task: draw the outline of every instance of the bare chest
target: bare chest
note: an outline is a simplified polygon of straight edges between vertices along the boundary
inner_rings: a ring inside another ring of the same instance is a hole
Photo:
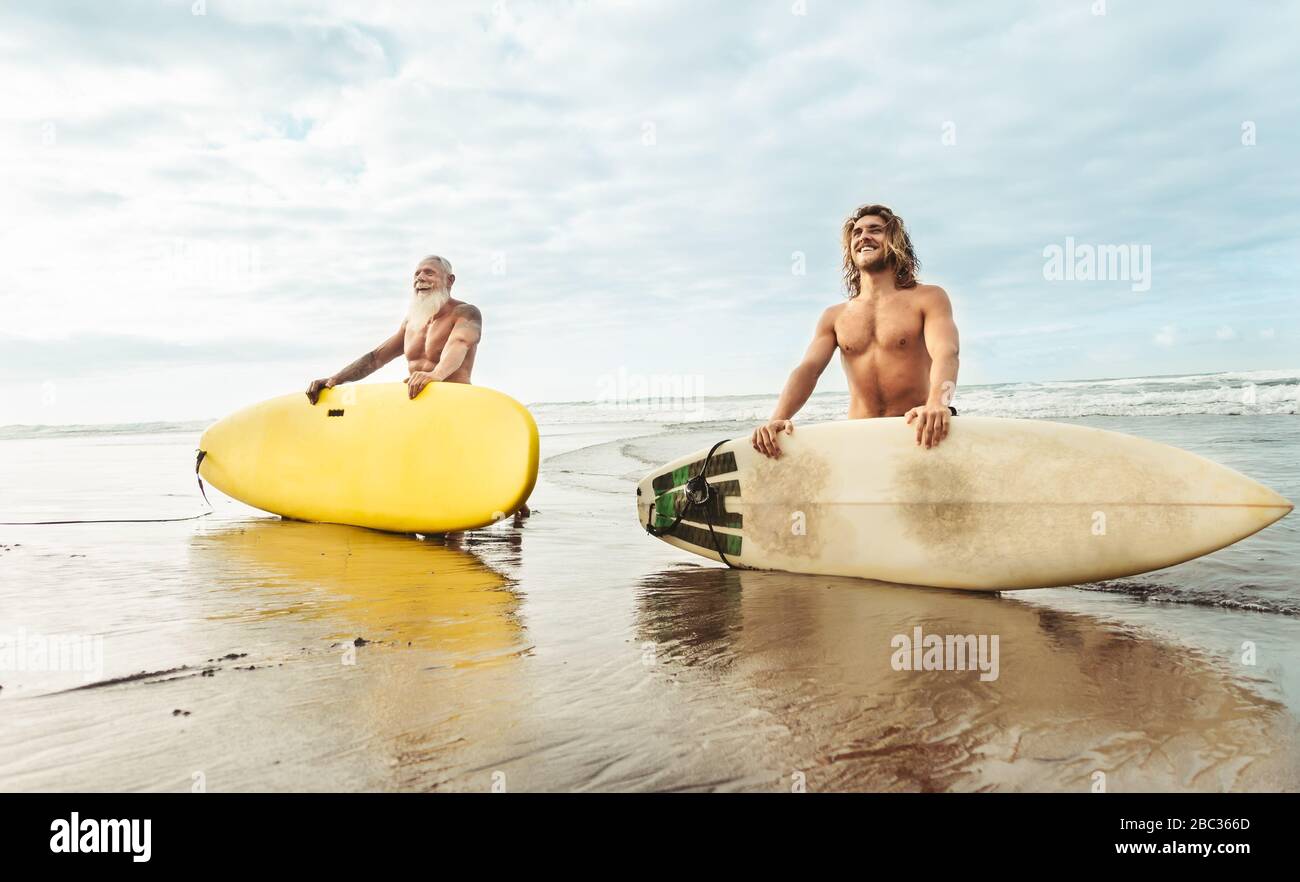
[[[443,318],[428,319],[422,326],[407,327],[404,339],[404,354],[409,359],[437,359],[446,343],[454,324],[454,317],[447,316]]]
[[[902,354],[910,351],[923,349],[923,320],[919,308],[900,297],[881,300],[850,302],[836,319],[835,328],[838,345],[846,356],[853,356],[875,350],[883,350]]]

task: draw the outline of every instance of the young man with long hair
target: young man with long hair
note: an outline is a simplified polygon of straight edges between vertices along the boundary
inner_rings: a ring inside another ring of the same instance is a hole
[[[915,427],[917,444],[928,448],[939,444],[948,433],[959,362],[958,334],[947,293],[938,286],[919,283],[915,277],[920,265],[902,219],[884,205],[870,204],[859,207],[845,222],[842,229],[844,275],[848,300],[825,309],[818,322],[811,345],[788,379],[770,420],[752,433],[753,448],[770,457],[780,457],[779,435],[794,433],[793,418],[815,389],[816,383],[837,349],[849,384],[849,419],[902,416]]]

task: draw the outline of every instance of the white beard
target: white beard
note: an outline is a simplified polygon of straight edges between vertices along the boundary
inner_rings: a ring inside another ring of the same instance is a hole
[[[407,329],[421,328],[425,326],[432,317],[438,313],[450,298],[449,288],[435,288],[414,291],[407,313]]]

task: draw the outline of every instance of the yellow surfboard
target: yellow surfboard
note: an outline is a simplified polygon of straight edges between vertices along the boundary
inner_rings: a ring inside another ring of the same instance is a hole
[[[315,406],[300,392],[279,397],[243,409],[211,426],[200,439],[199,476],[226,494],[256,508],[298,520],[352,525],[394,532],[439,533],[482,527],[516,511],[527,500],[536,480],[539,456],[538,430],[530,412],[515,400],[492,389],[457,383],[431,383],[412,401],[404,383],[347,384],[323,391]]]

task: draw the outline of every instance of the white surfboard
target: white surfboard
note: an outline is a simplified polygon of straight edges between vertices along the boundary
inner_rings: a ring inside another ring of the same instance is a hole
[[[983,590],[1019,589],[1074,584],[1130,575],[1170,566],[1212,552],[1257,532],[1292,511],[1293,505],[1280,495],[1233,470],[1193,454],[1146,439],[1086,427],[1049,422],[960,416],[952,421],[949,438],[933,449],[916,446],[914,429],[898,417],[797,426],[793,434],[779,437],[783,456],[773,461],[754,451],[747,437],[724,442],[714,453],[707,468],[708,502],[683,510],[687,480],[702,469],[707,449],[677,460],[645,476],[636,490],[639,521],[663,532],[682,514],[679,524],[660,538],[682,549],[740,567],[868,578],[916,585]]]

